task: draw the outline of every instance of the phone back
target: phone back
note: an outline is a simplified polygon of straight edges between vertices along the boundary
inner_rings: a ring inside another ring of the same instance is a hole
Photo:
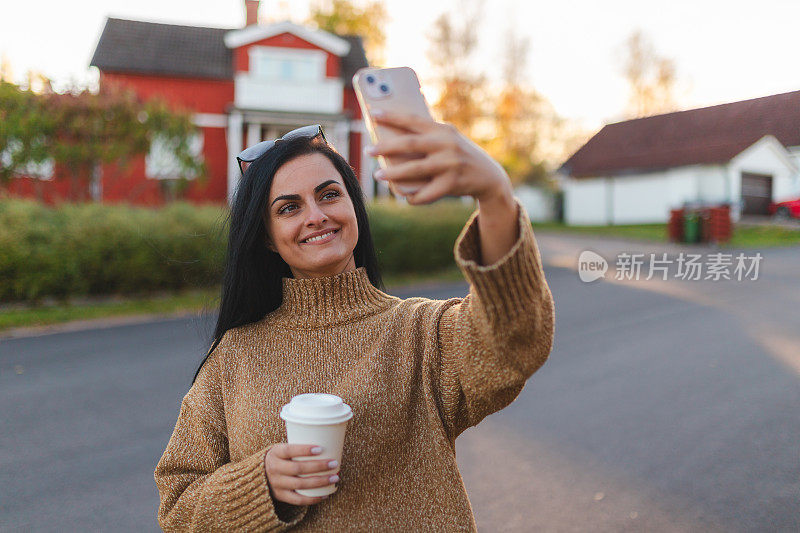
[[[373,143],[403,134],[400,130],[375,123],[372,117],[372,113],[376,108],[389,112],[409,113],[432,120],[428,106],[420,89],[420,84],[415,72],[409,66],[383,69],[369,68],[363,68],[356,72],[353,79],[353,83],[365,122],[368,131]],[[401,158],[394,156],[387,158],[380,156],[378,160],[382,168],[416,157],[409,157]]]

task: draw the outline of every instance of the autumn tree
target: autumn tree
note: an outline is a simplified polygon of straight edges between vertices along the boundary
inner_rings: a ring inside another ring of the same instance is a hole
[[[10,62],[7,57],[5,53],[0,53],[0,82],[5,81],[11,82],[13,79],[13,71]]]
[[[386,38],[384,29],[386,25],[388,17],[384,3],[379,0],[366,2],[361,5],[349,0],[315,0],[310,7],[308,23],[320,29],[339,35],[357,34],[362,37],[368,61],[371,65],[383,65],[385,61]]]
[[[528,70],[530,50],[530,39],[519,35],[512,21],[503,33],[504,37],[500,63],[501,73],[498,84],[490,89],[486,109],[487,135],[477,140],[505,169],[514,184],[527,183],[542,186],[554,185],[550,179],[551,171],[568,155],[565,151],[575,145],[570,139],[572,126],[564,119],[558,115],[549,100],[536,90],[529,79]]]
[[[635,30],[625,42],[625,58],[623,72],[630,89],[628,115],[634,117],[639,117],[668,112],[676,109],[675,97],[676,67],[674,60],[659,55],[651,41],[642,30]]]
[[[511,29],[505,32],[501,85],[497,96],[493,99],[493,136],[486,144],[488,151],[505,169],[514,183],[541,183],[546,179],[547,168],[539,153],[540,142],[546,129],[550,128],[552,124],[547,124],[549,107],[547,101],[530,84],[527,79],[525,66],[528,60],[530,43],[528,39],[519,36]]]
[[[478,43],[478,32],[482,16],[483,0],[461,0],[456,11],[452,13],[445,12],[436,19],[429,35],[428,59],[433,70],[433,75],[438,86],[438,98],[433,106],[441,121],[450,122],[466,135],[471,135],[473,128],[483,114],[482,101],[485,95],[486,85],[486,76],[474,67],[474,56]]]

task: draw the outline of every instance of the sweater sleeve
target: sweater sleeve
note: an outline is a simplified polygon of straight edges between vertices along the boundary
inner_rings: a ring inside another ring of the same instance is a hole
[[[453,440],[466,429],[479,423],[484,417],[505,407],[519,395],[527,379],[544,364],[552,348],[555,316],[553,299],[544,275],[540,255],[528,215],[521,203],[515,198],[519,228],[517,240],[507,254],[491,265],[481,266],[480,243],[478,221],[479,211],[474,212],[456,241],[454,252],[456,261],[470,285],[469,295],[443,311],[438,326],[438,402],[443,423],[449,438]]]
[[[279,517],[272,499],[268,488],[264,460],[270,445],[239,461],[230,462],[222,400],[219,357],[216,350],[204,365],[197,379],[183,399],[175,428],[167,446],[154,472],[155,480],[160,496],[160,504],[157,517],[163,531],[282,531],[298,523],[305,515],[307,507],[282,506],[283,514]],[[288,509],[290,516],[283,515]]]

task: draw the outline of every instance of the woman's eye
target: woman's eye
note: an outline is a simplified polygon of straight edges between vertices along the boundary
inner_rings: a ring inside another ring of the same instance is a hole
[[[334,190],[330,190],[323,194],[322,198],[325,199],[333,198],[341,196],[339,192]],[[287,209],[291,207],[296,207],[296,204],[290,203],[285,205],[280,209],[278,210],[278,214],[283,214],[294,210]]]
[[[287,212],[289,207],[295,206],[295,204],[289,203],[291,204],[287,204],[280,209],[279,208],[278,214],[283,214]]]

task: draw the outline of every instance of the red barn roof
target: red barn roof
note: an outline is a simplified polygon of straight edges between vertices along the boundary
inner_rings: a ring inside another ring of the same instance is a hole
[[[726,162],[766,135],[772,135],[785,146],[800,146],[800,90],[760,98],[642,118],[606,125],[562,165],[561,171],[578,178],[649,171],[694,164],[710,164]]]

